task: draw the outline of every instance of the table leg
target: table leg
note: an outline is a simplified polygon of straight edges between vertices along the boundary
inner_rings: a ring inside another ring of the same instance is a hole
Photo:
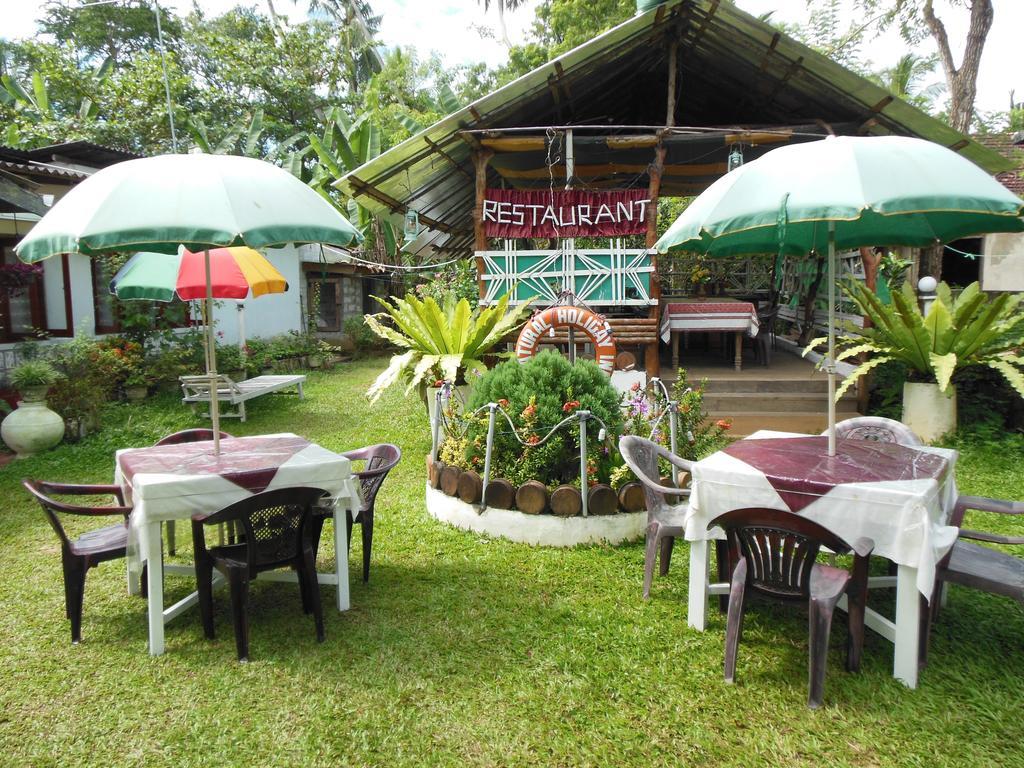
[[[735,331],[735,350],[734,365],[736,371],[741,371],[742,367],[742,331]]]
[[[165,649],[164,636],[163,591],[163,573],[161,523],[157,521],[147,525],[143,533],[143,558],[147,565],[147,577],[148,587],[147,591],[148,603],[147,607],[149,630],[149,649],[152,656],[162,655]]]
[[[901,565],[898,567],[895,618],[896,629],[895,634],[893,676],[912,689],[917,687],[918,677],[919,645],[920,598],[917,586],[917,568]]]
[[[671,331],[672,357],[672,368],[673,372],[677,371],[679,366],[679,356],[680,332],[676,331]]]
[[[350,607],[349,574],[347,533],[346,522],[346,511],[342,509],[340,504],[336,504],[334,512],[335,567],[337,581],[336,590],[338,612],[347,611]]]
[[[688,625],[700,631],[704,631],[705,626],[708,596],[708,541],[704,540],[690,541],[690,554],[688,592],[688,614],[687,619]]]

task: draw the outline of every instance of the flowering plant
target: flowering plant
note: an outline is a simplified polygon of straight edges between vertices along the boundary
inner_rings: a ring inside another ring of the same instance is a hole
[[[711,271],[703,260],[698,258],[694,263],[690,275],[690,282],[697,285],[710,283],[712,277]]]

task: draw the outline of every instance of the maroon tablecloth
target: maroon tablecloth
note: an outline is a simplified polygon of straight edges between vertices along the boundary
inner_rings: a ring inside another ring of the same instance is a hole
[[[797,512],[839,484],[934,479],[941,483],[951,468],[947,459],[939,455],[923,452],[897,444],[848,439],[837,439],[836,456],[827,456],[827,436],[745,440],[731,444],[723,451],[760,471],[791,510]]]

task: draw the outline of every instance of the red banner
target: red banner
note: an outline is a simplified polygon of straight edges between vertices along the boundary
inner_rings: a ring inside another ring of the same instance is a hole
[[[482,219],[487,237],[503,238],[558,237],[564,238],[596,236],[607,237],[646,233],[649,202],[645,190],[624,190],[597,192],[578,190],[512,190],[488,189],[483,200]]]

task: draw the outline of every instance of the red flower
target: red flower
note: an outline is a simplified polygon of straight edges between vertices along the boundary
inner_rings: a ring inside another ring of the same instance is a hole
[[[536,412],[536,406],[531,403],[526,406],[523,410],[521,414],[523,417],[528,418],[534,416]]]
[[[732,425],[731,419],[721,419],[716,422],[716,426],[722,430],[729,430]]]
[[[504,409],[507,409],[509,405],[509,401],[506,399],[502,398],[497,401],[498,406]]]
[[[443,386],[445,382],[444,381],[443,379],[439,379],[434,382],[432,386],[435,388],[439,388]]]
[[[631,386],[631,391],[636,392],[640,391],[640,386],[639,382],[634,382]]]
[[[569,413],[576,409],[580,407],[580,402],[577,400],[570,400],[563,404],[563,412]]]
[[[540,440],[539,436],[535,434],[532,434],[526,438],[526,444],[530,446],[534,446],[538,444]]]

